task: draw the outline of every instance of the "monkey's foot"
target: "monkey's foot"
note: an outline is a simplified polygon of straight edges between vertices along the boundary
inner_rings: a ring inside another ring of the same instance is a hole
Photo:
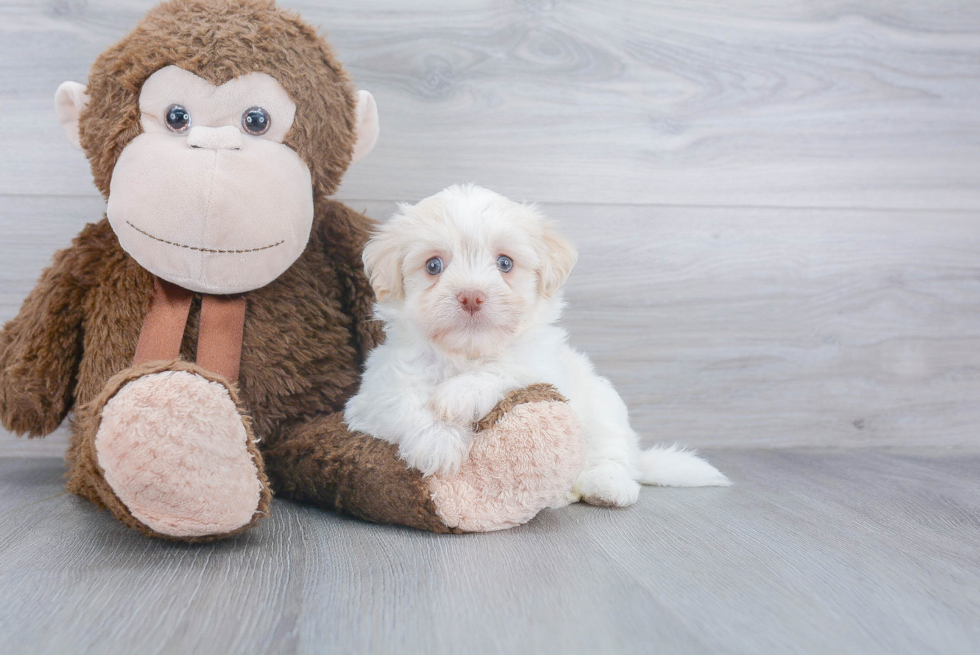
[[[534,385],[512,393],[481,421],[469,455],[457,475],[434,475],[426,479],[438,515],[448,527],[470,532],[500,530],[525,523],[546,507],[567,504],[568,495],[583,467],[585,459],[585,445],[576,416],[555,390],[547,385]]]
[[[139,369],[123,372],[130,378],[121,382],[114,378],[116,389],[103,403],[92,443],[100,481],[100,499],[119,519],[151,535],[182,540],[201,540],[231,535],[251,525],[267,513],[270,495],[260,456],[244,416],[239,412],[233,390],[221,379],[185,362],[173,362],[168,365],[148,364],[152,371],[134,375]]]

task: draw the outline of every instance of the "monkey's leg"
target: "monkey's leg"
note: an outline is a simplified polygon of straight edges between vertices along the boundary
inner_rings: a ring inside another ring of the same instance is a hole
[[[120,521],[148,535],[185,541],[203,541],[230,536],[251,526],[268,513],[270,493],[261,457],[250,429],[248,417],[241,411],[235,391],[224,379],[188,362],[151,362],[125,370],[112,378],[98,399],[79,410],[68,488],[110,510]]]
[[[584,465],[585,449],[576,417],[558,393],[549,385],[535,385],[511,393],[480,422],[471,452],[458,474],[425,477],[398,458],[396,446],[362,434],[348,432],[339,413],[312,419],[284,435],[264,453],[270,477],[278,496],[309,502],[374,522],[395,523],[436,532],[479,532],[503,529],[525,523],[546,507],[563,503]]]

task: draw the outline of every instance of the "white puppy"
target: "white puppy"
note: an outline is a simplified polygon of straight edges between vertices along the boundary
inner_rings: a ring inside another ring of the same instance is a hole
[[[376,314],[385,324],[387,340],[369,354],[359,393],[346,404],[345,419],[349,427],[398,445],[401,458],[424,474],[455,471],[468,454],[473,436],[472,426],[511,390],[539,382],[551,383],[566,397],[579,418],[587,447],[587,460],[570,499],[623,507],[637,501],[640,483],[674,486],[728,486],[727,478],[693,453],[672,446],[641,451],[624,403],[608,380],[596,374],[588,358],[566,345],[567,333],[555,324],[563,307],[562,287],[578,256],[574,249],[537,210],[476,186],[453,186],[413,206],[404,205],[364,248],[364,264],[377,297]]]

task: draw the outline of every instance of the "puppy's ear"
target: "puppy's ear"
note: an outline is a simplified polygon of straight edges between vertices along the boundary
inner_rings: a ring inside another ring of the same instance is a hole
[[[567,279],[578,258],[578,254],[574,246],[557,232],[554,226],[549,222],[545,222],[543,231],[538,241],[537,248],[542,263],[539,273],[539,291],[542,297],[546,298],[550,297],[562,287]]]
[[[402,270],[403,253],[399,244],[399,240],[392,230],[383,226],[366,245],[363,252],[363,259],[365,270],[378,301],[398,300],[404,297]]]

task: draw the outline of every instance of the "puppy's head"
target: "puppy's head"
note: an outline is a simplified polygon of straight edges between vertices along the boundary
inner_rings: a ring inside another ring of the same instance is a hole
[[[477,186],[453,186],[412,206],[403,205],[366,246],[363,256],[365,268],[386,319],[408,321],[438,348],[469,357],[486,357],[506,347],[513,337],[533,323],[553,321],[560,305],[560,291],[578,256],[573,246],[556,232],[552,224],[534,208],[507,199]],[[553,307],[553,312],[542,311],[543,307]]]

